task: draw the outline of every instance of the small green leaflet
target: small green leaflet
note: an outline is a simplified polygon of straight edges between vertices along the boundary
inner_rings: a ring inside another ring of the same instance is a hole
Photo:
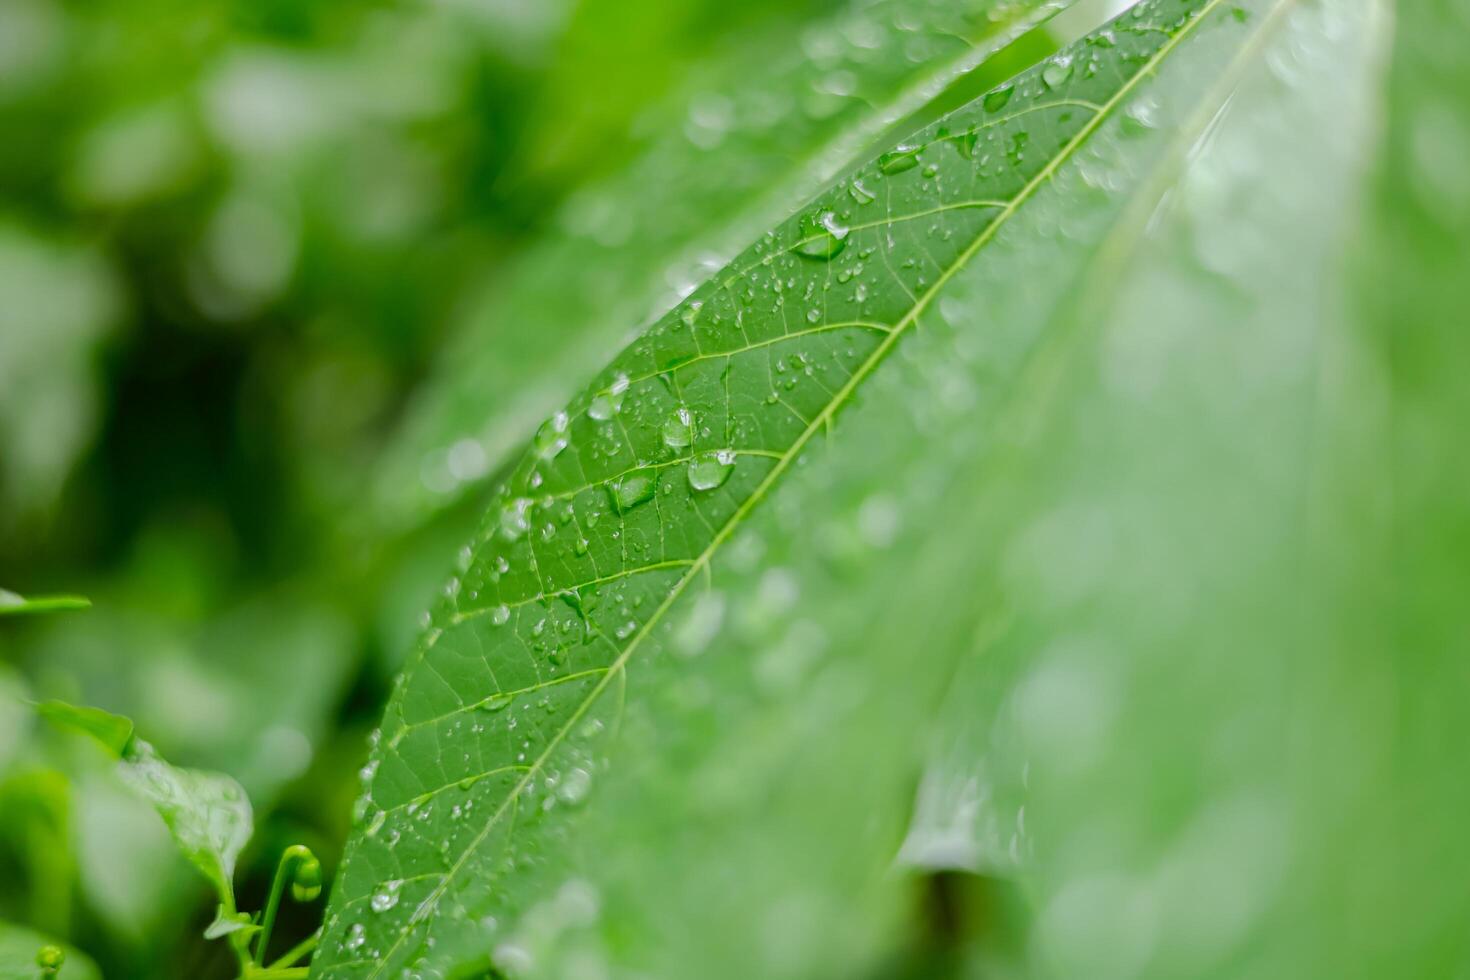
[[[237,858],[252,833],[252,810],[245,792],[233,778],[222,774],[173,766],[161,759],[150,744],[134,736],[132,720],[99,709],[52,700],[35,705],[38,713],[56,725],[91,736],[118,759],[118,774],[126,785],[155,808],[184,856],[211,882],[223,902],[233,909],[233,877]]]
[[[822,466],[816,444],[847,457],[865,448],[842,443],[839,416],[875,385],[959,277],[1005,241],[1013,222],[1039,208],[1062,177],[1091,194],[1076,233],[1092,236],[1098,222],[1116,222],[1138,177],[1100,164],[1090,152],[1102,133],[1112,149],[1133,137],[1137,155],[1158,153],[1152,79],[1179,55],[1197,68],[1172,80],[1169,95],[1208,104],[1221,66],[1250,41],[1266,2],[1232,5],[1219,0],[1163,0],[1147,3],[859,169],[752,247],[623,352],[569,408],[547,420],[513,470],[461,575],[453,581],[390,704],[364,779],[366,786],[314,969],[325,976],[395,976],[405,969],[438,972],[497,947],[496,930],[551,897],[555,883],[536,879],[552,853],[568,847],[609,763],[598,741],[617,729],[622,701],[639,695],[639,674],[668,631],[670,609],[729,559],[734,535],[808,463]],[[1034,288],[1060,292],[1067,284],[1039,279]],[[920,410],[928,390],[917,389],[911,399]]]
[[[85,609],[91,607],[91,602],[84,597],[73,595],[55,595],[28,597],[0,588],[0,616],[9,616]]]

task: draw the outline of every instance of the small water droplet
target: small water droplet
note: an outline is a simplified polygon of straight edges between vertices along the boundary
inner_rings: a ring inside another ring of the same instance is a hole
[[[626,474],[614,482],[607,485],[607,493],[611,504],[616,513],[623,514],[653,498],[656,487],[656,475],[653,471],[645,469]]]
[[[849,194],[858,204],[867,204],[876,199],[876,195],[866,187],[858,179],[854,179],[851,183],[848,189]]]
[[[1014,88],[1011,84],[987,93],[983,100],[983,107],[988,112],[997,112],[1007,104],[1013,94]]]
[[[893,150],[883,153],[878,159],[878,165],[881,172],[887,175],[894,175],[911,169],[918,165],[921,147],[909,144],[901,144]]]
[[[690,461],[687,471],[689,484],[695,491],[708,491],[722,486],[729,478],[733,470],[735,462],[734,453],[728,450],[701,453]]]

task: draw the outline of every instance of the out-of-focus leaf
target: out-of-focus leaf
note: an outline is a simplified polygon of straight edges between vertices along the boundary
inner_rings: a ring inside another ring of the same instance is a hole
[[[92,436],[98,411],[93,369],[99,343],[115,325],[120,305],[113,276],[105,261],[91,249],[52,241],[0,219],[0,534],[13,535],[23,520],[45,517],[77,458]]]
[[[5,852],[4,866],[17,870],[8,893],[0,896],[0,907],[6,917],[22,919],[41,929],[59,935],[68,935],[71,919],[71,900],[76,870],[72,835],[71,790],[67,777],[57,770],[26,767],[0,780],[0,851]]]
[[[61,950],[64,956],[61,968],[51,975],[63,980],[100,980],[101,975],[92,960],[75,948],[55,941],[22,926],[0,922],[0,980],[40,980],[45,976],[37,961],[38,952],[44,947],[51,946]]]
[[[74,705],[53,699],[34,704],[35,712],[59,726],[89,735],[104,746],[114,757],[123,758],[129,754],[134,738],[134,725],[130,719],[95,707]]]
[[[970,838],[983,853],[995,822],[1020,838],[1015,872],[1030,902],[1019,962],[998,968],[994,949],[976,948],[967,977],[998,973],[1104,977],[1215,977],[1422,972],[1394,928],[1395,966],[1366,972],[1356,936],[1384,929],[1381,904],[1365,899],[1355,928],[1342,913],[1363,895],[1388,894],[1373,869],[1396,860],[1389,837],[1381,860],[1359,833],[1384,810],[1377,761],[1393,740],[1383,672],[1397,657],[1375,637],[1378,521],[1363,501],[1377,496],[1383,463],[1361,467],[1379,448],[1360,441],[1364,421],[1378,415],[1380,394],[1353,321],[1355,283],[1346,266],[1374,141],[1385,25],[1380,4],[1287,2],[1252,8],[1257,34],[1226,78],[1224,109],[1180,120],[1178,152],[1158,208],[1140,211],[1111,241],[1107,276],[1087,282],[1058,330],[1071,339],[1044,363],[1049,393],[1012,468],[992,481],[1010,488],[992,522],[1006,630],[980,649],[952,693],[947,735],[969,738],[970,752],[942,752],[930,765],[929,780],[980,786]],[[937,828],[921,811],[910,836]]]
[[[579,191],[562,209],[551,233],[491,286],[485,299],[475,304],[377,470],[377,501],[390,524],[415,523],[482,482],[492,468],[641,325],[663,313],[756,236],[787,216],[894,124],[910,115],[954,79],[1063,6],[1068,0],[964,0],[884,0],[847,4],[836,14],[758,50],[736,50],[726,62],[703,70],[658,121],[660,129],[645,153],[622,174]]]
[[[462,575],[455,580],[392,699],[366,777],[360,821],[336,884],[317,969],[327,976],[381,976],[403,969],[439,971],[486,949],[503,970],[546,969],[531,950],[562,948],[544,937],[596,921],[601,906],[584,885],[638,849],[629,829],[662,846],[678,833],[665,822],[679,814],[712,836],[682,842],[724,874],[699,881],[708,909],[681,905],[690,941],[656,941],[668,887],[621,891],[604,909],[606,934],[642,939],[613,953],[619,964],[657,963],[656,975],[681,976],[713,961],[765,976],[810,976],[814,956],[884,920],[891,888],[833,843],[898,832],[893,807],[842,827],[801,818],[785,833],[760,821],[765,859],[740,849],[748,879],[738,882],[701,841],[744,842],[720,796],[742,790],[760,799],[782,778],[757,766],[701,765],[716,735],[759,696],[774,698],[770,731],[800,730],[802,721],[869,703],[902,726],[944,678],[965,617],[947,617],[937,649],[896,661],[890,632],[879,657],[846,661],[850,676],[807,692],[814,704],[786,698],[827,654],[829,618],[801,618],[799,581],[769,558],[811,552],[864,569],[889,567],[818,517],[849,506],[862,533],[880,541],[923,511],[923,499],[894,481],[920,473],[941,488],[945,469],[969,464],[976,435],[993,431],[977,401],[1020,398],[1019,415],[1047,394],[1042,338],[1072,284],[1109,262],[1108,237],[1148,197],[1181,121],[1216,112],[1229,93],[1220,83],[1273,19],[1274,5],[1168,0],[1144,5],[859,169],[750,249],[623,352],[569,408],[545,423],[513,470]],[[751,592],[745,622],[780,621],[784,629],[742,657],[698,656],[721,627],[726,608],[709,581]],[[879,724],[872,785],[893,789],[908,752]],[[827,745],[811,731],[781,752],[803,748],[838,765],[852,745]],[[721,933],[748,939],[761,938],[742,958],[710,954]],[[906,583],[929,607],[952,604],[938,579]],[[959,569],[978,539],[964,534],[944,543]],[[667,796],[670,771],[712,782]],[[893,702],[879,698],[901,665],[912,674]],[[798,792],[811,817],[834,817],[831,804]],[[751,731],[750,754],[771,747]],[[825,778],[830,801],[849,797]]]
[[[53,595],[26,597],[4,589],[0,589],[0,616],[34,614],[47,612],[76,610],[90,608],[92,602],[84,597],[72,595]]]
[[[37,707],[49,720],[95,738],[118,759],[118,773],[128,787],[152,805],[162,819],[183,855],[213,884],[222,899],[233,906],[233,879],[236,860],[252,832],[252,810],[245,792],[234,779],[223,774],[175,767],[160,758],[150,744],[132,735],[132,721],[94,708],[77,707],[53,700]]]

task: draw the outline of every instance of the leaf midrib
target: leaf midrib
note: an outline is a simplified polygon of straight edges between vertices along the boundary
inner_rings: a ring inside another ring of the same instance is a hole
[[[817,432],[830,424],[831,419],[926,310],[931,300],[995,235],[1004,224],[1091,136],[1142,80],[1146,78],[1226,0],[1208,0],[1188,22],[1170,38],[1117,90],[1045,166],[1022,187],[1002,210],[913,303],[911,308],[798,436],[757,486],[717,531],[704,551],[689,564],[688,568],[569,717],[549,739],[547,745],[435,887],[415,911],[368,978],[377,978],[416,924],[427,917],[470,858],[559,747],[562,741],[626,665],[667,611],[781,477]]]

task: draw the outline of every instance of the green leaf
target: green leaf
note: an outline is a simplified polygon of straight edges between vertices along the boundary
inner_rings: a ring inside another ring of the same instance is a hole
[[[84,609],[91,607],[91,602],[84,597],[71,595],[62,595],[40,596],[27,598],[4,589],[0,589],[0,616],[33,614],[57,611],[66,611]]]
[[[894,803],[910,750],[891,734],[915,728],[974,624],[965,601],[938,586],[969,580],[983,535],[919,535],[911,564],[890,562],[877,546],[934,511],[964,521],[966,496],[946,489],[1001,439],[1023,439],[1047,403],[1058,342],[1047,331],[1073,307],[1069,287],[1109,278],[1123,242],[1140,232],[1191,144],[1220,108],[1283,4],[1166,0],[1146,4],[860,168],[754,245],[623,352],[566,410],[547,421],[510,473],[463,574],[453,582],[395,693],[368,768],[358,825],[338,877],[315,969],[327,976],[378,976],[450,966],[489,954],[504,971],[558,970],[535,957],[587,952],[565,934],[603,915],[623,962],[656,961],[655,975],[684,976],[726,961],[761,976],[807,976],[846,939],[871,952],[873,927],[893,928],[895,900],[879,841],[900,829]],[[946,638],[918,662],[903,635],[863,615],[866,632],[840,634],[861,654],[838,668],[837,615],[805,617],[805,588],[817,586],[829,612],[863,584],[877,609],[898,593]],[[692,869],[679,890],[638,887],[624,860],[642,846],[690,857],[641,861]],[[842,818],[837,801],[874,807],[872,823]],[[802,779],[787,783],[779,760],[799,751]],[[698,922],[686,942],[668,936],[667,921]],[[601,906],[587,878],[606,879],[610,900]],[[766,809],[792,818],[788,830],[762,816]],[[742,858],[738,882],[721,850]],[[867,858],[841,865],[865,841]],[[839,731],[806,719],[847,721]],[[854,781],[852,760],[872,760]]]
[[[161,817],[182,854],[212,883],[223,902],[233,907],[233,881],[236,859],[252,833],[252,810],[246,793],[234,779],[223,774],[172,766],[157,755],[152,746],[134,735],[131,720],[95,708],[73,706],[57,700],[36,705],[38,712],[59,725],[93,737],[118,759],[118,773],[124,783],[136,794],[150,803]]]
[[[249,913],[228,911],[224,905],[219,905],[217,909],[216,917],[203,932],[204,939],[214,940],[232,934],[242,934],[250,936],[260,932],[262,927],[254,923]]]
[[[1072,0],[882,0],[844,3],[838,12],[705,67],[659,118],[663,128],[626,172],[578,191],[553,221],[553,230],[475,303],[377,470],[376,499],[390,524],[414,523],[483,483],[502,460],[639,326],[664,313],[693,287],[854,162],[884,133],[922,107],[933,95]]]
[[[45,946],[55,946],[63,951],[64,959],[60,969],[53,975],[63,980],[97,980],[102,976],[95,965],[84,953],[64,944],[59,944],[36,932],[18,925],[0,922],[0,980],[39,980],[43,975],[37,961],[38,952]]]
[[[89,706],[79,706],[53,699],[32,704],[38,714],[60,727],[83,733],[98,741],[114,756],[122,758],[128,755],[134,743],[134,726],[131,719]]]

